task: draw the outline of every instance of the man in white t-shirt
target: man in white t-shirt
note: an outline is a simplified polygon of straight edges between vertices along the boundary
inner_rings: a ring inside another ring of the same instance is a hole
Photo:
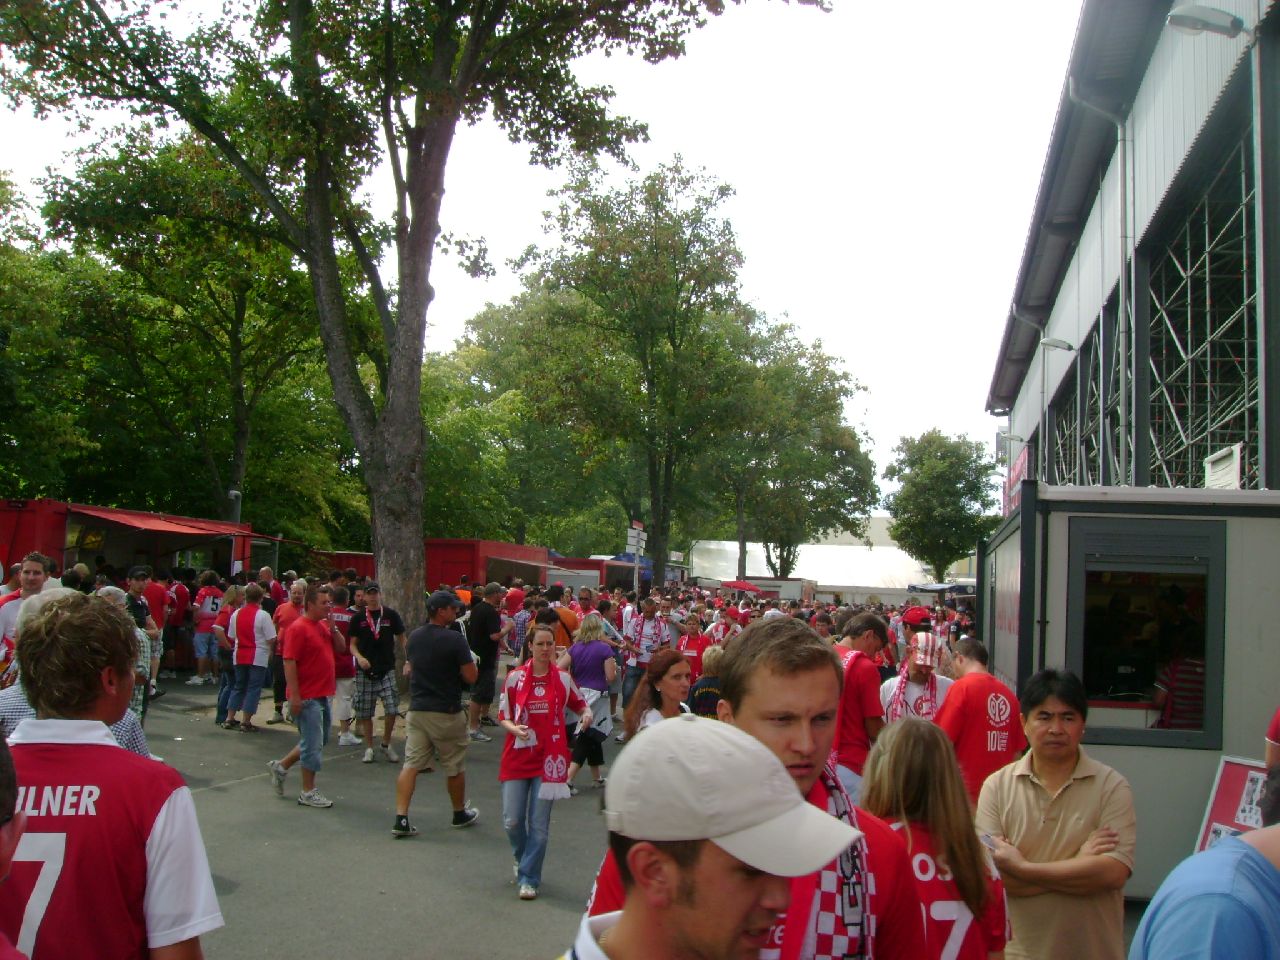
[[[905,716],[914,716],[932,720],[945,699],[947,691],[955,681],[936,673],[941,651],[941,640],[934,633],[918,632],[912,638],[912,642],[898,676],[885,681],[881,686],[880,697],[887,723]]]

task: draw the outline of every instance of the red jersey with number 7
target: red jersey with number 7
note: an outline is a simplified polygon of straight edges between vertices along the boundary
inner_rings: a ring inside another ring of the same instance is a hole
[[[935,851],[934,841],[926,827],[913,822],[910,826],[909,853],[924,916],[928,955],[943,960],[987,960],[989,954],[1002,952],[1010,935],[1005,891],[999,874],[990,860],[986,861],[987,901],[981,916],[976,916],[961,897],[952,875]],[[892,825],[906,840],[909,834],[900,822]]]
[[[146,958],[149,950],[182,942],[223,925],[191,797],[179,773],[163,764],[119,748],[103,723],[71,720],[24,720],[9,739],[19,785],[16,809],[26,813],[28,820],[0,899],[0,930],[21,952],[40,960],[83,960],[87,958]]]

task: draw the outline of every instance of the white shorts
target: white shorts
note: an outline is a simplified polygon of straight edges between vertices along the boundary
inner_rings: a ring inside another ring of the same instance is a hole
[[[352,720],[354,716],[352,700],[355,682],[355,677],[335,679],[336,689],[333,701],[333,719],[338,722],[344,722]]]

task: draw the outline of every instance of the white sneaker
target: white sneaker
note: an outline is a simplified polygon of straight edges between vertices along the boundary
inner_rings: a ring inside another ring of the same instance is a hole
[[[327,808],[332,807],[333,802],[321,794],[318,790],[313,788],[312,790],[301,793],[297,799],[297,804],[318,808]]]
[[[373,748],[366,748],[362,758],[362,763],[370,764],[374,762],[374,752]]]
[[[361,738],[351,732],[341,733],[338,742],[340,746],[355,746],[362,743]]]
[[[270,771],[270,776],[272,785],[277,795],[283,796],[283,789],[288,770],[278,761],[276,760],[270,760],[267,765]]]
[[[175,671],[171,670],[161,670],[156,674],[157,679],[176,679],[177,675]]]
[[[202,686],[207,682],[207,678],[196,675],[188,679],[185,684],[189,686]]]
[[[392,745],[388,743],[380,745],[379,750],[388,762],[398,762],[400,757]]]
[[[492,738],[477,729],[469,731],[469,737],[472,742],[491,742]]]
[[[536,899],[537,895],[537,888],[528,883],[519,885],[519,899],[529,901]]]

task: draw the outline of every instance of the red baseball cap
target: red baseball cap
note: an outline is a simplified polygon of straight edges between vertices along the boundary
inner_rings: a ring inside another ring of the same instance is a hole
[[[931,613],[928,608],[921,606],[913,606],[905,609],[901,615],[901,620],[904,624],[915,627],[931,625],[932,621]]]

